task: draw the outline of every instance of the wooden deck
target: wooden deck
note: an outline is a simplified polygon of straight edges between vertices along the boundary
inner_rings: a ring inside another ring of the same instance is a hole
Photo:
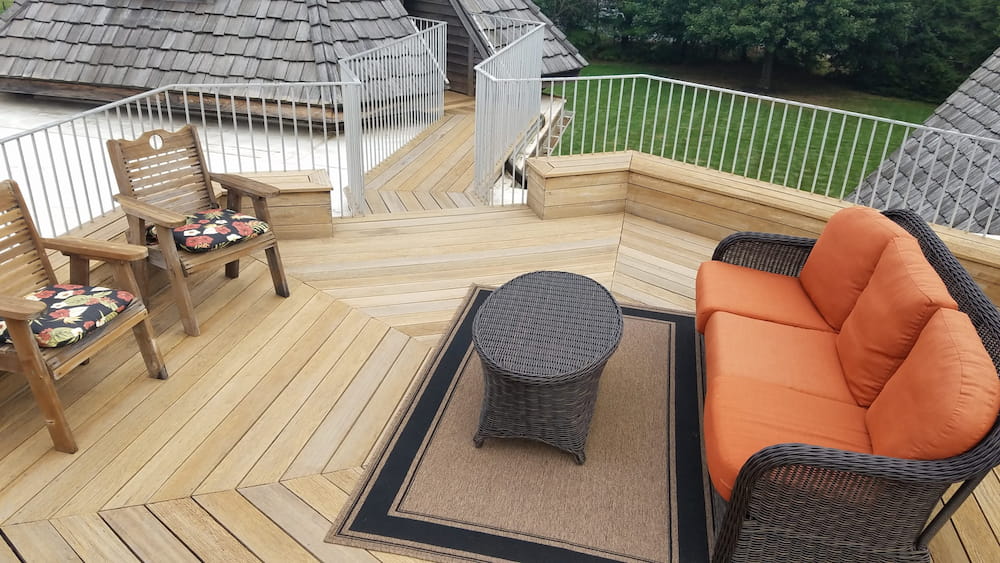
[[[445,116],[368,173],[365,180],[365,197],[368,212],[375,214],[474,207],[475,201],[466,192],[473,182],[475,99],[450,92],[446,95]]]
[[[627,213],[541,220],[528,207],[480,208],[465,193],[472,176],[472,98],[450,97],[445,118],[369,175],[367,197],[373,216],[335,221],[333,239],[283,240],[281,248],[293,294],[288,300],[276,297],[261,259],[246,259],[240,279],[228,281],[221,271],[197,276],[192,287],[203,336],[187,337],[165,291],[152,299],[152,319],[172,377],[164,382],[146,378],[138,352],[127,341],[57,383],[81,449],[75,456],[55,452],[23,380],[0,375],[0,520],[0,561],[82,560],[87,561],[402,561],[410,559],[323,543],[324,534],[357,481],[366,460],[408,386],[426,363],[472,284],[498,285],[524,272],[555,268],[591,276],[604,284],[622,301],[692,311],[696,268],[711,255],[719,236],[701,236]],[[994,470],[931,544],[937,562],[1000,562],[1000,474]],[[121,231],[107,220],[92,225],[96,237]],[[673,199],[663,213],[647,213],[653,219],[677,210]],[[717,203],[693,196],[704,207]],[[722,205],[717,213],[738,213]]]
[[[624,301],[691,309],[695,267],[709,256],[715,241],[626,214],[541,221],[528,208],[458,209],[338,221],[334,239],[287,241],[282,248],[293,288],[290,299],[275,297],[264,265],[249,259],[239,280],[227,280],[220,272],[199,277],[194,290],[203,336],[186,337],[166,294],[156,295],[152,314],[172,377],[167,381],[148,380],[133,349],[123,345],[58,383],[81,448],[75,456],[54,452],[26,387],[9,377],[0,381],[6,399],[0,413],[0,528],[11,546],[0,543],[0,561],[11,558],[10,547],[27,560],[135,560],[252,560],[397,561],[403,558],[322,543],[323,536],[358,477],[362,465],[413,377],[419,372],[471,284],[496,285],[521,273],[541,268],[570,270],[597,278]],[[936,561],[1000,561],[996,536],[1000,519],[1000,481],[994,473],[933,543]]]

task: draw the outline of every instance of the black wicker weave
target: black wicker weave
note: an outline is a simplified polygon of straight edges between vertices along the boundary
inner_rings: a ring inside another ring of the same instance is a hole
[[[485,388],[479,426],[474,439],[475,446],[480,448],[485,438],[527,438],[543,442],[572,454],[581,465],[585,460],[584,449],[596,400],[600,376],[607,361],[619,345],[623,328],[622,311],[607,289],[589,278],[565,272],[540,271],[520,276],[497,289],[480,308],[474,320],[473,342],[483,364]]]
[[[1000,426],[996,422],[986,437],[969,451],[948,459],[925,461],[892,458],[800,444],[778,444],[754,453],[739,472],[718,536],[713,558],[719,561],[930,561],[927,543],[992,468],[1000,464]],[[910,210],[889,210],[883,213],[916,237],[929,263],[935,268],[959,306],[971,318],[996,366],[1000,367],[1000,313],[925,221]],[[739,233],[720,242],[714,257],[731,263],[796,276],[812,247],[812,240],[769,234]],[[929,517],[949,485],[962,483],[941,510]]]

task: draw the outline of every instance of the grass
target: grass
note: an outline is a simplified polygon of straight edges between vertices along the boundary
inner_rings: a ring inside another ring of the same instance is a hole
[[[558,85],[552,93],[566,99],[566,109],[575,113],[572,125],[564,132],[557,154],[636,149],[693,164],[842,198],[879,165],[908,135],[907,127],[779,102],[761,101],[734,94],[708,91],[640,79],[614,79],[583,82],[564,88]],[[853,91],[810,77],[772,91],[770,96],[911,122],[922,122],[935,108],[931,104],[886,98]],[[756,78],[748,69],[691,69],[648,65],[596,63],[585,69],[583,76],[622,74],[653,74],[733,89],[743,89]],[[779,78],[779,86],[793,83]]]

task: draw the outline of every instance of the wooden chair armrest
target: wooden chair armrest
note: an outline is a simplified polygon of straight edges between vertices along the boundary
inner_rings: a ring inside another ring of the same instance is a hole
[[[138,217],[149,223],[170,228],[174,228],[183,225],[187,223],[187,219],[184,215],[143,202],[133,197],[120,194],[114,196],[116,200],[122,207],[126,214]]]
[[[17,321],[28,321],[42,314],[47,308],[44,303],[23,298],[19,298],[7,296],[0,296],[0,317],[8,321],[12,320]]]
[[[214,173],[209,175],[211,180],[217,182],[228,191],[233,190],[240,192],[248,196],[268,198],[279,195],[279,190],[275,187],[270,185],[247,177],[231,174],[216,174]]]
[[[77,256],[93,260],[129,262],[145,259],[148,254],[148,250],[141,246],[115,242],[97,241],[76,237],[65,237],[41,239],[44,247],[58,251],[68,256]]]

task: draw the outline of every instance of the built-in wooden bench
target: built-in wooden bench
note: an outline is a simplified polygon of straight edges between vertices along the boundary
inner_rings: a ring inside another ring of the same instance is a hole
[[[534,158],[528,161],[528,204],[538,216],[545,219],[625,212],[698,235],[720,240],[729,234],[740,231],[772,232],[798,236],[817,237],[834,212],[853,204],[838,199],[716,171],[634,151],[612,153]],[[1000,241],[941,226],[933,227],[994,302],[1000,301]]]
[[[297,170],[293,171],[258,173],[253,174],[245,173],[240,174],[279,188],[280,195],[268,199],[268,205],[271,215],[271,224],[277,237],[283,239],[327,238],[333,235],[331,196],[331,183],[326,170]],[[253,214],[252,202],[247,197],[244,201],[244,213]]]

